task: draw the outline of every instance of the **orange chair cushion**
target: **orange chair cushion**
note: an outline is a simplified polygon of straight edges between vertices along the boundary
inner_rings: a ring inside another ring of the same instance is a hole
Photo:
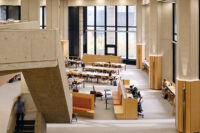
[[[73,107],[76,107],[83,108],[91,110],[92,106],[92,99],[90,98],[81,97],[73,96]]]
[[[116,105],[121,105],[121,100],[113,100],[113,104]]]
[[[112,96],[118,96],[118,91],[112,91]]]
[[[83,108],[77,107],[73,107],[73,110],[77,110],[86,111],[90,111],[90,109]]]

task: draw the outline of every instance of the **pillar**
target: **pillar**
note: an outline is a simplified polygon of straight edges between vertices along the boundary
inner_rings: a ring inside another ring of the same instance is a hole
[[[59,28],[60,24],[60,0],[46,0],[46,17],[47,25],[47,29],[55,29]]]
[[[161,88],[162,78],[162,59],[160,47],[160,23],[161,12],[160,3],[156,0],[151,0],[150,3],[150,25],[149,32],[150,36],[149,43],[149,51],[150,61],[149,59],[150,65],[150,74],[149,72],[150,80],[150,88],[155,89],[159,89]]]
[[[198,10],[199,1],[197,0],[178,0],[177,3],[177,13],[178,19],[177,23],[178,27],[178,32],[177,59],[178,67],[177,79],[176,100],[176,128],[179,132],[192,133],[200,131],[200,94],[199,67],[199,13],[199,8]]]
[[[39,23],[40,19],[40,0],[21,0],[21,20],[24,21],[38,21]]]

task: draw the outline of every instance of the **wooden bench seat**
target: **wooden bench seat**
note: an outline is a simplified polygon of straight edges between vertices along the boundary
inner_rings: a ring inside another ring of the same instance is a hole
[[[115,107],[114,105],[114,110],[117,120],[123,120],[124,118],[124,112],[123,105],[116,105]]]
[[[73,113],[77,113],[78,115],[79,116],[91,118],[94,118],[94,95],[89,94],[85,94],[73,92]]]

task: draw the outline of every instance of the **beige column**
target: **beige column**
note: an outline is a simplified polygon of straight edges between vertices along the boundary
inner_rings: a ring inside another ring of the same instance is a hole
[[[148,5],[144,5],[143,8],[144,13],[143,16],[144,14],[143,21],[145,21],[144,24],[144,30],[143,31],[145,32],[144,35],[145,36],[143,41],[145,45],[145,57],[148,62],[149,60],[149,53],[150,39],[150,6]]]
[[[68,40],[68,6],[66,0],[64,3],[64,25],[63,38],[64,40]]]
[[[199,23],[198,19],[199,15],[198,10],[198,0],[179,0],[178,2],[177,0],[177,4],[178,30],[178,43],[177,48],[178,52],[177,56],[178,72],[177,77],[178,75],[178,79],[187,80],[197,80],[199,76],[199,50],[199,36],[198,32]]]
[[[39,21],[40,19],[40,0],[21,0],[21,20],[24,21]]]
[[[83,54],[83,7],[79,7],[79,57],[82,58]]]
[[[176,105],[176,127],[179,132],[191,133],[200,131],[200,94],[199,67],[199,13],[199,9],[198,5],[199,5],[198,0],[178,0],[177,3],[177,19],[178,33],[177,56],[177,70],[178,70],[177,74]]]
[[[137,0],[137,7],[136,5],[137,9],[137,44],[142,44],[142,0]]]
[[[47,29],[52,29],[59,28],[60,22],[60,0],[47,0],[46,3],[46,15],[47,25]]]
[[[151,0],[150,3],[150,28],[149,27],[150,40],[149,47],[150,45],[149,54],[152,55],[156,55],[160,54],[159,47],[158,49],[159,37],[158,31],[159,29],[159,13],[160,15],[159,8],[159,2],[158,4],[157,0]]]

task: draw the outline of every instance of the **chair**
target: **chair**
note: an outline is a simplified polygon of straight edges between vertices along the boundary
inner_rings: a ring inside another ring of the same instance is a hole
[[[139,99],[138,104],[138,118],[140,115],[143,119],[144,118],[144,114],[141,113],[143,112],[142,105],[142,95]]]
[[[96,100],[96,92],[97,91],[93,90],[89,92],[91,93],[89,94],[93,94],[94,96],[94,103]]]
[[[95,99],[96,101],[96,97],[101,97],[101,101],[102,100],[103,94],[100,92],[96,92],[94,85],[93,87],[93,91],[90,91],[90,94],[93,94],[91,93],[95,94]]]
[[[79,92],[79,90],[77,89],[73,89],[73,92]]]

